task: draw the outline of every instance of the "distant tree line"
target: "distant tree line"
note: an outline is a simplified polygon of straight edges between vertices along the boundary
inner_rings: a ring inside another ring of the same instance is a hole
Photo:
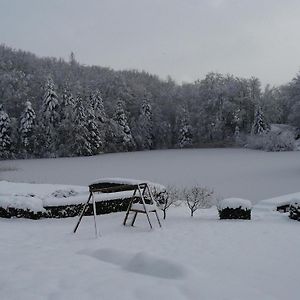
[[[286,86],[274,87],[267,86],[263,91],[260,82],[256,77],[247,79],[216,73],[208,73],[204,79],[191,83],[177,84],[170,78],[163,80],[146,72],[133,70],[125,71],[115,71],[111,69],[95,66],[85,66],[78,63],[72,53],[69,61],[53,58],[39,58],[31,53],[12,49],[4,45],[0,47],[0,158],[19,158],[93,155],[105,152],[115,152],[156,149],[230,145],[242,134],[260,134],[268,130],[270,123],[291,124],[300,128],[300,73]]]

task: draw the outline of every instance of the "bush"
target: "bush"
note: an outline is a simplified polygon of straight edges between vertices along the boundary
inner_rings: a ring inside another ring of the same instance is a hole
[[[83,209],[84,203],[80,204],[76,204],[57,206],[50,206],[44,207],[46,211],[40,212],[35,212],[29,209],[25,209],[10,207],[4,208],[0,206],[0,217],[5,218],[23,218],[34,219],[36,220],[42,218],[59,218],[74,217],[79,215]],[[107,213],[126,211],[130,201],[130,197],[125,199],[119,199],[103,201],[96,202],[96,215],[105,214],[109,214]],[[87,208],[85,214],[86,216],[93,215],[93,206],[91,202]]]
[[[242,199],[236,198],[228,198],[230,199],[225,199],[221,201],[218,205],[218,210],[220,219],[243,219],[250,220],[251,218],[251,211],[252,205],[250,201]]]
[[[300,221],[300,200],[296,199],[293,199],[290,204],[290,207],[289,212],[290,210],[289,216],[290,218],[295,220]]]
[[[293,151],[295,148],[295,142],[294,135],[290,132],[278,132],[268,131],[270,132],[259,135],[251,135],[247,137],[247,142],[246,147],[251,149],[255,149],[275,152],[282,151]]]

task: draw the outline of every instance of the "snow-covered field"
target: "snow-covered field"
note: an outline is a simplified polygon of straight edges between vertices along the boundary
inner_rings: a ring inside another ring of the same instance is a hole
[[[21,219],[0,219],[1,234],[0,239],[0,283],[1,299],[129,299],[188,299],[269,300],[297,299],[299,295],[299,222],[288,219],[287,215],[273,212],[271,203],[263,203],[254,207],[252,221],[219,221],[216,208],[198,211],[192,219],[185,207],[171,208],[162,229],[150,230],[143,215],[139,217],[134,228],[121,225],[125,213],[120,213],[98,216],[97,220],[102,236],[94,239],[93,217],[85,217],[76,235],[71,234],[77,218],[59,219],[47,219],[36,221]]]
[[[289,219],[287,215],[274,211],[275,204],[300,197],[300,193],[266,200],[254,205],[251,221],[219,220],[216,208],[196,211],[194,218],[189,217],[189,212],[185,206],[171,207],[161,229],[150,230],[144,216],[138,216],[135,228],[121,226],[125,213],[96,216],[101,236],[95,240],[93,226],[93,217],[85,217],[76,235],[71,233],[78,218],[33,220],[17,219],[0,219],[0,299],[101,299],[105,300],[118,299],[169,299],[278,300],[299,298],[299,251],[300,247],[299,230],[300,223]],[[225,196],[246,198],[254,201],[279,195],[300,192],[300,153],[267,153],[256,151],[232,149],[211,150],[157,151],[140,153],[110,154],[96,157],[21,161],[10,161],[2,163],[2,168],[17,169],[0,173],[2,180],[85,185],[100,177],[123,177],[144,178],[164,184],[172,183],[183,185],[198,183],[214,188],[217,193]],[[45,197],[60,187],[47,185],[40,196]],[[30,185],[18,185],[16,193],[24,194],[31,189]],[[4,192],[5,182],[2,186],[2,193],[10,193],[11,189]]]
[[[225,197],[237,197],[249,199],[253,202],[268,198],[300,191],[300,152],[290,152],[272,153],[243,149],[187,149],[185,150],[166,150],[126,153],[108,154],[90,157],[78,158],[66,158],[6,161],[0,163],[0,180],[9,180],[19,182],[29,182],[86,185],[101,177],[122,177],[146,179],[166,185],[171,184],[184,186],[197,183],[214,189],[216,194]],[[7,170],[1,173],[1,169]]]

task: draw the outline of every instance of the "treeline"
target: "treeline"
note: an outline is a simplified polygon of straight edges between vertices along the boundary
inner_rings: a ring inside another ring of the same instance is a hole
[[[178,85],[170,78],[163,80],[149,73],[136,71],[118,71],[96,66],[85,66],[78,63],[72,53],[68,62],[61,59],[49,58],[40,58],[30,53],[12,49],[2,45],[0,49],[0,158],[17,158],[92,155],[104,152],[112,152],[170,148],[200,147],[206,145],[228,145],[233,143],[240,134],[259,134],[269,128],[268,123],[280,123],[300,126],[300,79],[299,75],[286,86],[272,87],[268,86],[262,90],[260,81],[256,78],[247,79],[215,73],[208,73],[204,79],[186,84]]]

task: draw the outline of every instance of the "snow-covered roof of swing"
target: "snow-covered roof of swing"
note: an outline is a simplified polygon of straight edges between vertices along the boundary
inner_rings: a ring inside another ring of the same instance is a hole
[[[100,188],[108,189],[109,190],[115,188],[113,187],[118,187],[118,190],[121,191],[123,186],[123,190],[127,190],[135,187],[138,185],[145,184],[145,183],[149,185],[149,187],[154,188],[159,191],[163,191],[166,190],[165,186],[164,186],[160,184],[151,182],[147,180],[142,180],[125,178],[114,177],[110,178],[102,178],[95,180],[89,185],[90,187],[97,186]]]

